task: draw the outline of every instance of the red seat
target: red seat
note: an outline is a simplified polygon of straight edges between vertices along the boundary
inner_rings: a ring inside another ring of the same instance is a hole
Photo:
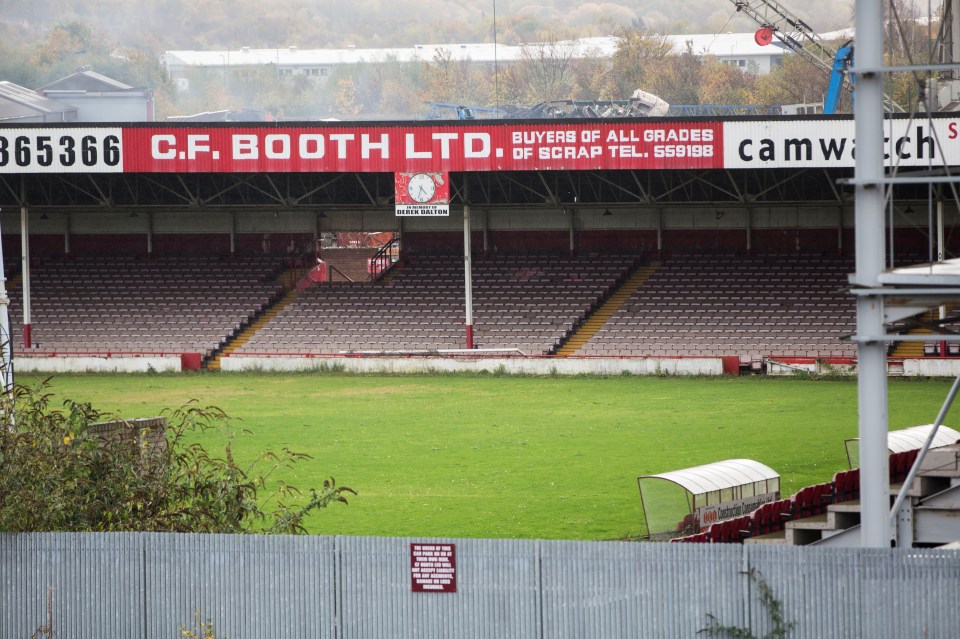
[[[785,526],[785,522],[791,519],[790,506],[790,499],[784,499],[774,503],[779,504],[777,530],[783,530]]]
[[[754,536],[764,534],[763,530],[765,525],[765,521],[764,519],[767,508],[767,504],[762,505],[751,513],[751,535]]]
[[[837,503],[850,500],[859,499],[859,469],[848,470],[836,474],[834,480],[834,502]]]
[[[826,482],[818,485],[818,488],[816,500],[814,508],[816,514],[821,514],[827,510],[827,505],[832,502],[832,486],[830,482]]]
[[[735,519],[731,520],[729,527],[730,543],[742,543],[743,539],[750,536],[750,515],[746,515]]]
[[[719,543],[721,539],[722,526],[723,522],[718,522],[710,526],[706,532],[709,543]]]

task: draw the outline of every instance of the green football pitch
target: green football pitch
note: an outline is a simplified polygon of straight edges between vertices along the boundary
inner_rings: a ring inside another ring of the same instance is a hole
[[[785,497],[804,486],[828,480],[846,466],[844,439],[857,436],[857,382],[758,378],[570,377],[521,377],[486,375],[395,376],[318,374],[187,374],[183,375],[57,375],[50,382],[56,403],[68,397],[125,418],[149,417],[192,400],[224,409],[232,418],[235,429],[248,429],[232,445],[237,460],[254,460],[262,450],[288,448],[313,456],[282,475],[301,490],[321,484],[327,475],[358,491],[348,506],[336,505],[310,518],[307,528],[315,534],[440,537],[575,539],[600,540],[637,536],[644,531],[637,476],[733,458],[752,458],[780,472]],[[949,380],[890,380],[889,426],[897,428],[933,422],[949,388]],[[224,434],[210,433],[196,436],[209,450],[222,452]],[[43,377],[19,375],[16,382],[36,386]],[[944,423],[960,424],[953,410]]]

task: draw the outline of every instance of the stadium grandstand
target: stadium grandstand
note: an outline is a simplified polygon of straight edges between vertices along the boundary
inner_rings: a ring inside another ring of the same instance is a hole
[[[21,370],[291,369],[341,359],[487,358],[494,365],[517,358],[589,372],[602,360],[627,371],[635,360],[673,365],[678,372],[755,372],[855,365],[856,347],[842,338],[855,330],[855,302],[845,289],[853,265],[852,118],[823,115],[676,119],[383,123],[71,125],[0,128],[0,208],[15,357]],[[955,252],[956,205],[941,199],[939,237],[926,216],[926,189],[901,184],[888,213],[891,268],[950,258]],[[924,335],[891,350],[893,370],[925,374],[954,366],[951,347],[938,339],[953,323],[951,306],[895,321],[893,330]],[[943,115],[921,123],[892,118],[887,125],[902,165],[960,164],[951,147],[939,148],[932,140],[947,137],[956,119]],[[403,191],[411,175],[432,180],[427,201]]]

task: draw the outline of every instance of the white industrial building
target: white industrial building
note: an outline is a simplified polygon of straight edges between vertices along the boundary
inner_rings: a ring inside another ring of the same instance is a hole
[[[310,77],[323,84],[334,68],[343,65],[367,64],[385,62],[431,62],[439,53],[452,60],[483,64],[509,64],[523,59],[525,53],[544,47],[561,47],[565,55],[611,57],[616,50],[618,38],[606,36],[551,43],[524,43],[516,45],[485,43],[457,44],[425,44],[406,47],[373,49],[350,47],[339,49],[304,49],[294,46],[266,49],[242,48],[201,51],[193,50],[166,51],[161,61],[181,90],[189,89],[190,72],[202,70],[237,73],[252,66],[275,66],[279,75],[301,75]],[[723,33],[719,34],[694,34],[665,36],[678,54],[688,50],[699,56],[711,56],[747,71],[764,74],[779,65],[786,50],[776,43],[765,46],[758,45],[753,33]]]

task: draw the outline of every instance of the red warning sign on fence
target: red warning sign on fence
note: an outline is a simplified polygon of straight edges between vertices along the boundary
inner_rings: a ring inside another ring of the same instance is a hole
[[[456,553],[455,544],[440,544],[410,543],[410,552],[412,587],[412,592],[456,592],[457,588],[456,567]]]

